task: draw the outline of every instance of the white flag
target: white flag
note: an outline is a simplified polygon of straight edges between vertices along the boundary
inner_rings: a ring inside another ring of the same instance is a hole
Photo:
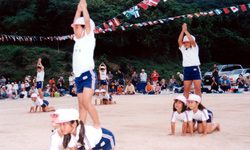
[[[229,8],[231,8],[231,9],[234,13],[238,11],[239,9],[237,7],[233,6]]]

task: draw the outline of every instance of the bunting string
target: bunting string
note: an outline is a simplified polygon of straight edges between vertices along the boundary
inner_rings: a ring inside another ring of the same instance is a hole
[[[182,18],[187,19],[191,19],[194,17],[198,18],[204,16],[211,16],[224,14],[228,14],[231,12],[235,13],[240,11],[244,12],[250,9],[250,3],[247,4],[237,5],[224,8],[221,8],[208,11],[204,12],[200,12],[196,13],[183,15],[172,17],[162,19],[158,19],[149,21],[145,21],[140,23],[136,23],[125,25],[121,25],[121,22],[115,17],[103,23],[104,30],[100,25],[95,27],[97,28],[94,31],[95,34],[110,32],[117,31],[117,29],[121,29],[123,31],[127,30],[126,29],[126,28],[137,27],[141,27],[149,25],[151,26],[159,23],[163,24],[164,22],[173,21],[173,20]],[[7,35],[3,34],[1,35],[0,36],[0,41],[4,42],[5,41],[12,41],[17,42],[15,41],[24,42],[30,42],[49,41],[58,41],[71,40],[74,38],[74,34],[59,36],[29,36],[11,35]],[[139,10],[139,6],[145,10],[150,6],[154,6],[155,7],[159,2],[159,0],[143,0],[142,2],[123,12],[122,14],[128,19],[129,19],[134,16],[136,18],[140,17],[138,10]],[[168,0],[164,0],[165,3]]]

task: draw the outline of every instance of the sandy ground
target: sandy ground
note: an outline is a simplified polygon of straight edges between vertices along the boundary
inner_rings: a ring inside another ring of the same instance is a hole
[[[176,122],[176,136],[166,136],[171,132],[170,121],[172,110],[173,99],[177,95],[145,95],[123,96],[114,96],[118,104],[114,105],[96,106],[102,126],[110,130],[114,133],[116,140],[116,150],[151,150],[155,149],[162,150],[170,149],[181,150],[187,149],[198,150],[250,150],[250,94],[203,94],[203,104],[209,109],[213,111],[214,117],[213,121],[221,123],[221,132],[214,132],[205,137],[201,138],[199,134],[195,131],[195,137],[181,137],[181,122]],[[28,113],[32,101],[26,98],[21,100],[0,100],[0,150],[44,150],[48,149],[51,131],[52,127],[50,126],[51,118],[49,117],[50,113],[36,113],[32,114]],[[47,98],[51,106],[58,108],[78,108],[77,98],[62,97],[64,98]],[[88,115],[87,124],[92,125],[91,119]]]

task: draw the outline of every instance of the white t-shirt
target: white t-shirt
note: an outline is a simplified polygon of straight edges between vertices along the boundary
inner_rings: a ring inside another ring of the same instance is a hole
[[[106,69],[102,72],[103,71],[99,70],[100,76],[101,81],[102,80],[106,80],[107,78],[107,70]]]
[[[7,84],[6,87],[7,90],[11,90],[12,86],[11,84]]]
[[[95,39],[93,31],[95,29],[91,29],[91,30],[88,36],[85,30],[85,34],[83,38],[77,39],[78,38],[74,37],[75,42],[73,54],[73,71],[76,77],[78,77],[83,73],[90,70],[93,70],[95,66],[94,59],[94,51],[96,43],[96,39]]]
[[[43,70],[42,70],[39,72],[37,72],[37,80],[36,78],[37,82],[42,81],[44,81],[45,71],[44,73],[44,66],[42,66]]]
[[[85,125],[85,130],[84,145],[85,149],[88,150],[94,148],[100,141],[102,137],[102,132],[101,128],[99,129],[97,129],[91,126]],[[69,148],[71,148],[75,146],[77,142],[77,147],[78,146],[79,147],[83,146],[81,144],[76,141],[80,140],[79,139],[79,134],[81,126],[80,125],[77,127],[77,131],[76,136],[75,136],[71,134],[71,138],[75,140],[75,143],[73,142],[69,144],[68,145]]]
[[[95,99],[99,100],[100,98],[101,93],[100,95],[99,93],[99,96],[95,95]]]
[[[28,98],[27,97],[28,92],[27,91],[23,91],[20,93],[24,95],[23,99],[24,98]]]
[[[183,59],[183,67],[198,66],[200,65],[199,54],[199,49],[197,43],[195,48],[193,45],[192,47],[187,49],[186,51],[186,49],[184,45],[184,43],[181,48],[179,48],[182,53]]]
[[[144,72],[145,73],[140,73],[140,76],[141,82],[144,81],[142,82],[146,82],[147,78],[147,74]]]
[[[69,79],[69,85],[72,86],[73,86],[73,85],[75,82],[75,76],[70,76]]]
[[[39,106],[43,104],[43,100],[39,98],[39,95],[36,100],[36,105]]]
[[[110,97],[108,93],[106,93],[104,97],[101,93],[100,95],[100,99],[109,99]]]
[[[52,134],[50,139],[50,143],[49,150],[55,150],[64,149],[63,146],[63,137],[60,137],[56,129]],[[73,145],[75,142],[75,140],[71,139],[68,145]]]
[[[174,111],[172,114],[171,118],[171,122],[175,122],[176,120],[177,119],[178,119],[183,122],[188,122],[189,118],[188,117],[188,113],[189,112],[185,111],[179,114],[177,111]]]
[[[190,121],[193,119],[200,121],[205,121],[209,119],[208,113],[207,109],[203,109],[203,111],[199,110],[194,114],[195,113],[191,110],[188,112],[189,120]]]

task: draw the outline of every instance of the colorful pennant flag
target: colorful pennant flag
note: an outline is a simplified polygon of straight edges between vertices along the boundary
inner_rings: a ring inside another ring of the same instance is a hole
[[[122,13],[124,14],[126,18],[131,19],[132,16],[134,15],[132,11],[127,11],[129,10],[126,11]]]
[[[109,26],[114,27],[115,27],[114,23],[110,20],[109,21]]]
[[[125,31],[125,30],[124,26],[121,26],[122,30]]]
[[[138,6],[135,6],[132,8],[134,13],[135,18],[136,18],[140,17],[139,13],[138,9],[139,10]]]
[[[199,13],[203,16],[207,15],[207,12],[201,12]]]
[[[209,13],[210,16],[213,16],[214,14],[213,10],[212,12],[211,10]]]
[[[226,15],[227,14],[231,12],[227,9],[229,8],[223,8],[223,9]]]
[[[199,13],[194,13],[195,17],[198,17],[196,18],[200,17],[200,14]]]
[[[154,24],[150,21],[148,21],[149,26],[150,25],[152,25]]]
[[[216,9],[214,10],[217,15],[219,15],[223,12],[219,9]]]
[[[194,15],[190,14],[188,14],[187,17],[191,19],[191,17],[192,19]]]
[[[119,20],[115,17],[111,19],[116,26],[119,26],[121,24]]]
[[[103,25],[105,29],[109,29],[110,27],[105,23],[103,23]]]
[[[247,9],[245,5],[240,5],[241,9],[243,12],[246,11],[247,11]]]
[[[146,10],[148,9],[148,3],[147,5],[148,0],[143,0],[141,3],[137,4],[137,5]]]
[[[231,9],[234,13],[238,11],[239,9],[234,6],[233,6],[229,8],[231,8]]]
[[[159,0],[147,0],[149,1],[148,4],[149,6],[153,6],[156,7],[159,2]]]

